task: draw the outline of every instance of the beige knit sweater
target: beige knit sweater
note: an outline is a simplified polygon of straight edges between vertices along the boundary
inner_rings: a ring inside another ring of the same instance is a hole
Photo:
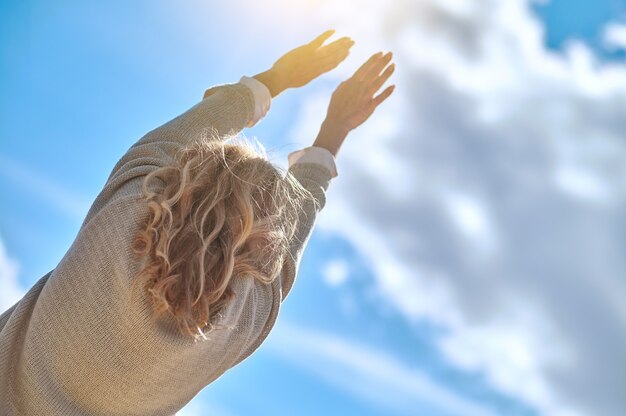
[[[114,167],[104,187],[88,212],[74,242],[54,270],[42,277],[19,302],[0,316],[0,415],[173,415],[207,385],[254,352],[267,336],[276,321],[280,306],[292,287],[303,251],[311,234],[317,214],[325,206],[325,194],[332,176],[328,168],[316,163],[300,163],[290,166],[289,170],[316,198],[305,205],[292,246],[294,262],[290,262],[272,285],[265,285],[251,278],[234,281],[235,298],[225,310],[218,323],[231,327],[208,332],[206,340],[195,342],[178,334],[173,318],[165,318],[155,330],[150,324],[150,308],[145,295],[128,303],[131,278],[139,270],[131,255],[130,243],[139,225],[149,214],[141,198],[141,183],[144,176],[154,169],[172,162],[175,151],[211,126],[220,134],[237,133],[247,126],[254,112],[254,98],[250,88],[238,83],[214,86],[209,96],[181,115],[145,135],[128,150]]]

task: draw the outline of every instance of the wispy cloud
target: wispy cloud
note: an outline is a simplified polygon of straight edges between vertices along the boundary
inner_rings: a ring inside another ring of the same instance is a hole
[[[436,409],[443,414],[469,416],[485,416],[495,414],[489,409],[457,395],[442,385],[435,382],[422,373],[383,351],[377,350],[357,342],[332,334],[301,327],[289,322],[281,321],[272,334],[267,343],[267,348],[282,358],[311,373],[317,377],[366,402],[374,404],[389,412],[400,415],[409,415],[420,414],[419,409]]]
[[[0,237],[0,313],[5,311],[23,297],[25,290],[19,285],[18,278],[19,270],[20,268],[18,262],[10,258],[6,250],[3,240]]]
[[[31,167],[0,154],[0,174],[11,180],[23,190],[31,193],[52,207],[56,209],[62,214],[74,220],[85,216],[91,204],[88,199],[72,191],[66,187],[48,178],[42,173]]]
[[[488,383],[549,415],[621,415],[626,404],[623,352],[626,348],[625,266],[624,209],[626,202],[626,150],[625,139],[626,66],[623,62],[602,64],[582,42],[570,42],[561,55],[545,48],[543,29],[526,0],[399,0],[387,3],[375,0],[321,1],[308,9],[284,0],[269,1],[292,16],[322,22],[357,40],[349,59],[325,78],[335,80],[326,91],[315,91],[305,99],[300,118],[288,136],[307,146],[315,135],[335,84],[346,78],[373,52],[392,49],[397,69],[389,82],[398,85],[393,96],[360,128],[351,133],[338,158],[340,177],[329,187],[327,204],[317,226],[339,234],[356,246],[374,272],[384,298],[409,320],[428,320],[448,329],[438,340],[441,353],[458,368],[485,373]],[[623,26],[612,24],[605,32],[606,43],[620,49],[624,41]]]
[[[202,399],[201,397],[197,396],[192,402],[176,413],[176,416],[208,416],[206,415],[215,416],[235,416],[235,414],[221,407]]]
[[[611,23],[606,26],[603,35],[604,41],[608,49],[617,50],[626,50],[626,26],[623,22],[621,23]]]
[[[324,269],[323,267],[322,275],[326,283],[331,286],[339,286],[345,283],[349,276],[350,271],[348,262],[344,259],[334,259],[325,264]]]

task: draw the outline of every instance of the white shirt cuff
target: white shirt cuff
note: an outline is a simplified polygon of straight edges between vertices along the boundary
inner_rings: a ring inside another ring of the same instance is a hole
[[[253,93],[255,101],[255,109],[253,119],[248,123],[247,127],[251,127],[253,126],[266,115],[270,108],[272,99],[270,91],[263,83],[252,77],[242,76],[239,82],[249,87]]]
[[[326,148],[315,146],[311,146],[289,153],[288,160],[289,167],[297,163],[317,163],[322,165],[329,169],[333,178],[337,176],[336,161],[335,156]]]

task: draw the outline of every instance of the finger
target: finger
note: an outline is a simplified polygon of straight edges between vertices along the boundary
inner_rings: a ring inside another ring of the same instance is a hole
[[[320,74],[325,73],[333,69],[339,65],[348,55],[347,50],[341,54],[336,55],[333,59],[327,59],[321,62],[317,62],[317,65],[305,73],[304,76],[309,76],[312,78],[317,78]]]
[[[349,54],[349,49],[340,49],[331,54],[323,56],[314,60],[307,68],[315,71],[319,71],[321,67],[322,69],[330,65],[333,67],[337,65],[345,59]]]
[[[389,97],[394,90],[396,85],[392,85],[388,87],[385,90],[375,97],[374,96],[373,102],[375,108],[387,98]]]
[[[310,66],[307,68],[307,72],[320,74],[324,72],[328,71],[334,68],[340,64],[348,55],[348,51],[342,52],[344,53],[334,55],[333,57],[328,57],[322,60],[315,62],[315,65]]]
[[[363,75],[363,79],[366,80],[374,79],[376,77],[380,75],[380,71],[389,63],[392,57],[392,53],[388,51],[388,53],[384,55],[379,59],[376,60]]]
[[[373,54],[366,62],[359,67],[355,73],[354,72],[353,78],[357,80],[362,80],[364,75],[372,64],[379,58],[382,56],[382,52],[378,52],[378,53]]]
[[[346,48],[347,49],[341,49],[337,50],[330,54],[321,57],[321,58],[317,59],[315,63],[319,65],[324,65],[330,62],[334,62],[338,64],[340,62],[344,60],[348,55],[350,51]]]
[[[390,64],[384,71],[380,76],[375,79],[371,85],[371,91],[374,92],[378,91],[378,90],[387,80],[392,74],[394,72],[395,68],[395,64]]]
[[[326,62],[320,66],[318,67],[317,72],[321,74],[329,71],[337,67],[345,58],[346,54],[345,56],[341,57],[338,59]]]
[[[314,62],[323,62],[335,60],[339,58],[344,59],[348,55],[350,51],[351,45],[345,46],[341,47],[338,47],[333,50],[325,51],[318,54]]]
[[[323,54],[329,54],[333,53],[338,50],[349,48],[354,45],[354,41],[348,37],[344,37],[342,38],[322,47],[320,50]]]
[[[335,33],[335,29],[331,29],[326,31],[317,37],[307,45],[313,48],[317,48],[323,44],[326,39],[327,39]]]

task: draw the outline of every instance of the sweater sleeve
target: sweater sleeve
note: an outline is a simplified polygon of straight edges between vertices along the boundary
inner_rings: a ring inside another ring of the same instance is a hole
[[[216,85],[207,90],[203,99],[186,111],[160,126],[150,131],[131,146],[121,159],[117,162],[106,182],[113,181],[121,173],[131,170],[135,167],[150,165],[157,166],[172,158],[177,149],[205,135],[220,137],[227,135],[235,135],[249,125],[255,114],[255,95],[250,87],[246,84],[240,83]]]
[[[318,215],[324,207],[326,203],[326,192],[333,177],[333,173],[329,168],[323,164],[311,162],[299,162],[291,165],[288,169],[288,175],[290,174],[301,183],[304,188],[311,192],[313,198],[306,201],[297,219],[297,224],[296,232],[290,246],[290,256],[288,256],[281,272],[281,302],[285,300],[294,284],[304,250],[310,238]]]
[[[236,135],[252,120],[255,112],[255,94],[248,85],[242,83],[215,85],[206,91],[204,99],[173,119],[148,132],[130,147],[117,162],[108,177],[102,190],[96,198],[82,223],[81,228],[105,205],[109,202],[120,188],[130,181],[146,175],[156,168],[173,164],[176,152],[184,146],[206,134],[210,137],[222,137],[226,135]]]
[[[270,304],[268,313],[257,313],[256,315],[267,317],[265,322],[247,326],[255,335],[250,343],[242,349],[232,366],[239,364],[257,350],[267,337],[275,324],[280,306],[290,292],[295,280],[303,254],[314,227],[317,216],[326,204],[325,193],[332,178],[332,173],[328,167],[323,164],[312,162],[298,162],[290,166],[287,173],[299,181],[304,188],[311,192],[313,198],[306,201],[297,219],[296,231],[290,245],[290,253],[285,260],[280,276],[279,285],[266,285],[254,280],[254,295],[247,302],[251,305],[250,310],[266,310]]]
[[[331,171],[332,177],[333,179],[338,176],[336,165],[336,158],[328,149],[317,146],[311,146],[292,152],[288,156],[288,162],[289,166],[299,163],[309,162],[314,163],[321,164]]]
[[[0,315],[0,333],[13,313],[13,312],[18,304],[19,303],[15,303],[14,305],[9,308],[1,314]]]
[[[255,103],[255,107],[253,119],[248,124],[246,127],[252,127],[260,121],[268,112],[271,106],[272,96],[267,86],[253,77],[242,76],[239,82],[249,87],[253,92]]]

